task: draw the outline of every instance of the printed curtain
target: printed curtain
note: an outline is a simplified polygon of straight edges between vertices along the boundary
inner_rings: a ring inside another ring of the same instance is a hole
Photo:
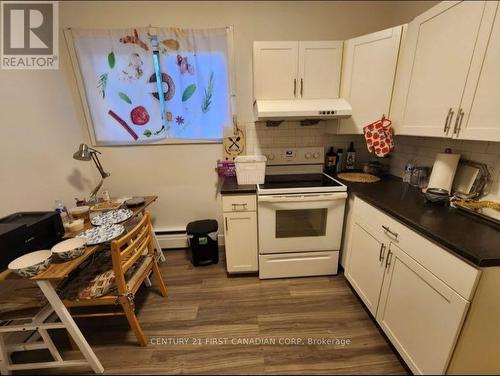
[[[134,28],[132,29],[96,30],[72,29],[73,41],[93,127],[96,144],[106,145],[161,143],[168,139],[181,140],[217,140],[223,138],[224,127],[231,127],[231,111],[227,35],[227,28],[198,30],[173,28]],[[159,65],[155,70],[154,55],[159,59]],[[162,82],[160,86],[157,81],[158,76]],[[158,92],[161,86],[163,95]]]

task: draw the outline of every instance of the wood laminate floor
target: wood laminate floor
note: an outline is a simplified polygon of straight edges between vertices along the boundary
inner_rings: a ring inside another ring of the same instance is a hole
[[[150,342],[147,348],[138,347],[124,317],[87,318],[76,320],[104,367],[106,373],[117,374],[323,374],[406,374],[407,370],[349,287],[343,275],[335,276],[269,280],[259,280],[256,275],[235,277],[227,277],[223,255],[219,264],[196,268],[192,266],[185,250],[166,251],[167,262],[160,265],[170,294],[167,299],[162,298],[155,288],[141,288],[136,298],[138,317],[144,331]],[[308,344],[309,339],[349,340],[350,344]],[[60,372],[89,373],[89,368],[67,368]],[[64,351],[65,358],[80,358],[79,352]],[[61,347],[65,347],[65,336],[58,335]],[[57,373],[61,370],[47,370],[43,372]]]

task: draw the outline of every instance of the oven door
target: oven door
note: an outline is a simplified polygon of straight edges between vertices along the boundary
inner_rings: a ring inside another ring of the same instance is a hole
[[[345,203],[347,192],[337,192],[335,193],[302,194],[258,196],[259,238],[259,253],[264,254],[300,251],[339,250],[341,241]]]

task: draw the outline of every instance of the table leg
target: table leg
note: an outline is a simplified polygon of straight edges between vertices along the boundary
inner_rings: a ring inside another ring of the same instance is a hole
[[[6,350],[6,346],[3,338],[3,334],[0,334],[0,373],[3,375],[10,375],[11,373],[8,368],[8,366],[10,362],[10,358],[8,353]]]
[[[158,239],[154,230],[154,228],[152,232],[154,245],[155,250],[159,257],[159,261],[161,262],[165,262],[166,260],[166,258],[163,252]],[[141,219],[144,214],[145,214],[145,210],[140,211]]]
[[[153,231],[152,230],[153,235],[153,239],[155,244],[155,248],[159,255],[159,258],[161,262],[165,262],[166,260],[165,256],[163,252],[158,239],[155,232]]]
[[[96,373],[103,373],[104,369],[99,360],[88,343],[68,311],[60,299],[52,285],[49,281],[42,280],[37,282],[38,285],[47,299],[49,303],[75,342],[92,369]]]
[[[47,304],[32,318],[33,322],[42,323],[46,321],[49,317],[52,321],[55,317],[50,318],[50,317],[54,311],[50,305],[51,304]],[[38,341],[41,337],[40,332],[36,331],[26,340],[29,342],[34,342]]]

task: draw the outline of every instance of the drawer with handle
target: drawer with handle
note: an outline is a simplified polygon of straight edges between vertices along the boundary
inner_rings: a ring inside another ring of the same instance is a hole
[[[397,244],[401,241],[402,234],[404,231],[404,226],[400,223],[364,201],[356,197],[355,211],[354,214],[356,218],[356,222],[360,223],[365,228],[370,229],[370,232],[381,241],[386,242],[393,242]]]
[[[256,211],[257,206],[256,201],[256,195],[232,195],[230,196],[222,196],[223,210],[225,212],[235,212]]]

